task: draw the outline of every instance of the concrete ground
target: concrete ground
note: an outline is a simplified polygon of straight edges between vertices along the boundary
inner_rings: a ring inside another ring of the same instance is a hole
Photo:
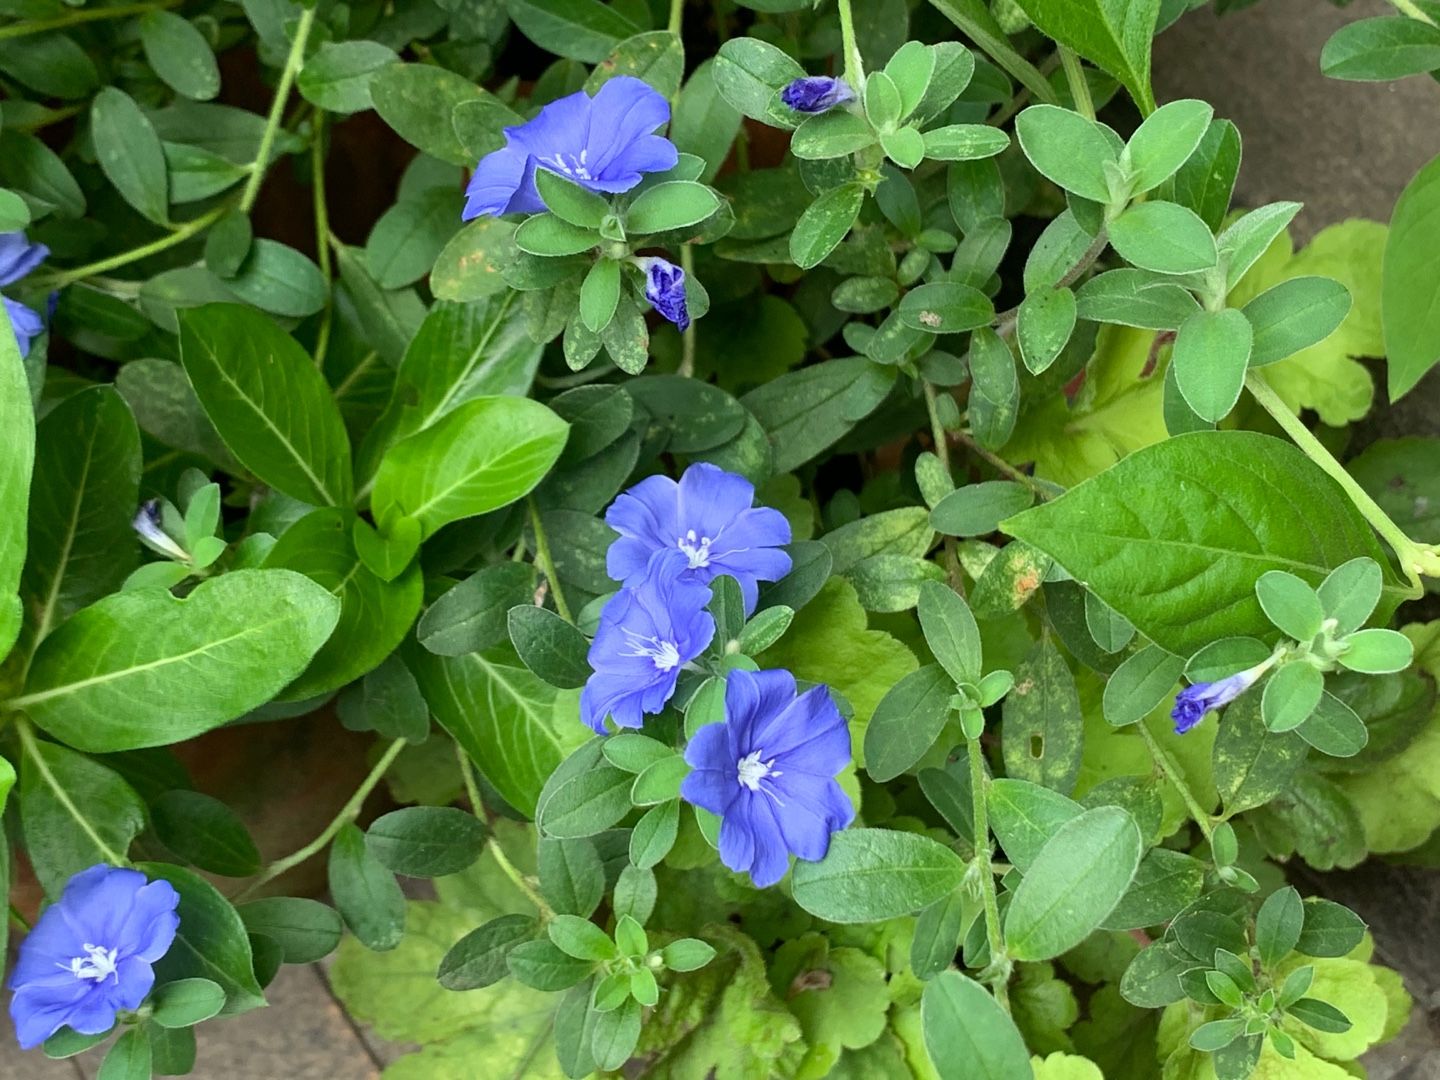
[[[1391,10],[1380,0],[1358,0],[1342,10],[1322,0],[1263,0],[1253,7],[1218,19],[1209,9],[1192,14],[1157,41],[1154,69],[1159,100],[1202,96],[1241,127],[1246,149],[1236,198],[1244,206],[1280,199],[1301,199],[1306,205],[1296,231],[1307,236],[1329,223],[1356,216],[1385,219],[1408,178],[1440,148],[1440,86],[1422,77],[1386,84],[1343,83],[1325,79],[1318,70],[1319,51],[1330,34],[1347,21]],[[321,965],[284,969],[270,989],[272,1006],[229,1022],[202,1026],[196,1080],[369,1080],[396,1052],[354,1025],[332,997]],[[1344,874],[1306,876],[1306,890],[1326,893],[1356,908],[1373,925],[1379,958],[1400,970],[1417,1002],[1415,1019],[1399,1039],[1366,1060],[1371,1080],[1440,1080],[1440,935],[1434,915],[1440,910],[1440,875],[1375,864]],[[60,1063],[17,1051],[7,1032],[0,1040],[0,1077],[4,1080],[94,1080],[100,1063],[91,1055]],[[1405,400],[1404,426],[1387,431],[1431,429],[1440,413],[1440,384],[1432,380]]]

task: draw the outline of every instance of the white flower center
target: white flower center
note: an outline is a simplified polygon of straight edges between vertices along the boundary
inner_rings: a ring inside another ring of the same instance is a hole
[[[650,658],[658,671],[668,672],[680,664],[680,656],[676,643],[666,640],[662,640],[656,636],[644,636],[625,630],[631,646],[631,651],[626,655]]]
[[[713,541],[711,537],[697,537],[695,530],[690,529],[685,536],[677,539],[677,547],[689,558],[689,569],[708,567],[710,558],[710,547]]]
[[[593,178],[589,171],[587,162],[588,150],[582,149],[578,156],[573,154],[566,155],[558,152],[547,158],[539,159],[544,163],[564,174],[573,178],[589,180]]]
[[[765,780],[783,775],[780,771],[774,768],[776,758],[764,763],[761,759],[763,750],[756,750],[737,761],[737,778],[740,785],[756,792],[762,792],[774,800],[777,806],[784,806],[773,789],[773,785],[761,786]]]
[[[109,977],[117,975],[117,951],[114,947],[109,949],[87,943],[82,946],[87,956],[71,958],[69,965],[57,965],[68,971],[78,979],[84,980],[88,979],[98,983]]]

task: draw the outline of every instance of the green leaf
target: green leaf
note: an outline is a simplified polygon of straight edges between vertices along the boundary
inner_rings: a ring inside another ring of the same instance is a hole
[[[1212,120],[1197,149],[1174,176],[1174,201],[1195,211],[1212,230],[1218,229],[1230,207],[1231,196],[1240,164],[1241,142],[1237,127],[1230,120]]]
[[[1062,352],[1074,331],[1077,315],[1077,305],[1075,293],[1067,287],[1041,290],[1028,294],[1019,306],[1016,325],[1016,337],[1025,366],[1033,375],[1046,371]]]
[[[349,444],[342,419],[323,377],[301,347],[263,315],[242,306],[213,304],[181,312],[180,340],[182,361],[203,407],[230,451],[262,480],[294,498],[313,505],[347,505],[352,493]]]
[[[366,244],[366,263],[378,287],[388,290],[399,289],[414,283],[429,273],[438,256],[457,229],[462,200],[460,193],[445,189],[424,191],[419,197],[398,202],[381,216],[372,230]]]
[[[148,1080],[152,1075],[152,1051],[149,1033],[142,1028],[137,1027],[125,1032],[108,1050],[97,1073],[97,1080]]]
[[[1107,721],[1117,727],[1138,722],[1161,704],[1175,687],[1185,667],[1185,660],[1151,644],[1128,656],[1111,675],[1106,684],[1103,696],[1103,712]]]
[[[724,42],[719,49],[714,63],[713,76],[720,95],[741,114],[752,119],[773,124],[783,121],[787,127],[797,124],[800,118],[778,103],[778,92],[790,82],[807,74],[797,61],[773,44],[751,36],[739,36]]]
[[[211,796],[195,791],[177,789],[167,792],[150,804],[151,819],[157,838],[172,852],[201,869],[222,876],[240,878],[258,873],[261,867],[260,854],[242,821],[227,805]]]
[[[418,520],[426,537],[445,524],[503,507],[530,493],[549,470],[564,447],[568,426],[541,403],[518,397],[482,397],[456,408],[431,426],[394,445],[384,456],[377,471],[371,500],[380,525],[404,516]]]
[[[566,989],[578,983],[591,974],[595,967],[595,963],[571,957],[546,938],[521,943],[509,951],[506,961],[511,975],[522,984],[537,990],[554,991]]]
[[[881,699],[866,730],[864,749],[867,773],[878,782],[888,782],[914,766],[934,744],[951,713],[950,700],[955,694],[955,681],[939,664],[931,664],[907,675]]]
[[[106,176],[125,200],[141,214],[153,222],[163,225],[168,222],[168,185],[166,161],[159,138],[150,122],[132,98],[121,90],[112,86],[104,88],[94,99],[91,110],[91,131],[97,160]]]
[[[422,601],[423,583],[418,564],[401,573],[392,581],[384,581],[359,560],[352,542],[350,524],[354,517],[348,511],[327,508],[313,511],[285,530],[266,556],[263,566],[301,572],[340,601],[340,618],[333,634],[297,681],[285,690],[287,700],[302,700],[335,690],[374,669],[398,646],[414,622]]]
[[[1392,215],[1384,255],[1382,286],[1382,311],[1390,397],[1393,402],[1409,391],[1440,359],[1440,309],[1430,302],[1440,287],[1440,264],[1433,256],[1440,239],[1440,156],[1423,167],[1402,192]]]
[[[1286,1011],[1288,1015],[1318,1031],[1335,1034],[1347,1032],[1352,1028],[1351,1021],[1343,1012],[1327,1002],[1313,998],[1301,998],[1290,1005]]]
[[[539,880],[542,893],[555,911],[587,919],[599,905],[606,888],[604,868],[594,844],[585,838],[563,840],[545,838],[540,841],[537,854]]]
[[[647,189],[635,199],[626,212],[625,219],[627,230],[630,234],[642,235],[686,228],[706,220],[720,208],[720,199],[712,189],[703,184],[686,181],[668,181]]]
[[[992,126],[980,124],[955,124],[931,129],[923,134],[923,156],[931,160],[952,161],[965,161],[989,158],[1001,153],[1009,146],[1009,139],[1004,132]]]
[[[610,210],[610,205],[605,198],[548,169],[537,169],[535,180],[537,188],[547,209],[564,222],[582,229],[598,229]]]
[[[820,455],[854,428],[857,421],[848,416],[846,399],[872,366],[868,359],[859,356],[834,359],[808,366],[771,380],[746,394],[740,402],[762,425],[770,441],[773,453],[772,467],[777,474],[790,471]]]
[[[1303,276],[1282,281],[1246,303],[1242,309],[1253,330],[1253,342],[1250,360],[1250,367],[1260,367],[1285,359],[1330,337],[1341,326],[1351,309],[1351,296],[1343,284],[1325,277]]]
[[[1271,969],[1287,956],[1300,939],[1305,918],[1304,907],[1299,893],[1293,887],[1285,887],[1271,894],[1262,905],[1256,917],[1256,943],[1262,963]]]
[[[1370,674],[1383,674],[1401,671],[1408,667],[1413,657],[1413,645],[1407,637],[1395,631],[1378,628],[1357,630],[1345,639],[1345,650],[1338,658],[1340,663],[1349,670]]]
[[[920,835],[883,829],[853,828],[833,834],[826,857],[818,862],[797,861],[792,876],[792,893],[797,904],[816,917],[839,923],[862,923],[898,917],[923,909],[958,886],[964,874],[964,863],[944,845]]]
[[[31,484],[28,550],[30,554],[21,582],[32,639],[38,641],[80,608],[116,590],[137,563],[131,522],[139,502],[140,437],[130,410],[112,387],[92,387],[68,397],[45,416],[35,431],[36,466]],[[24,441],[18,449],[28,458],[28,394],[23,418],[15,416],[16,429]],[[0,615],[0,654],[8,642]],[[22,526],[25,507],[19,507]],[[22,557],[27,545],[20,543]]]
[[[667,968],[673,971],[686,972],[697,970],[707,965],[716,955],[716,949],[704,941],[694,938],[681,938],[665,946],[662,950],[662,957]]]
[[[0,134],[0,176],[8,186],[33,199],[32,213],[36,213],[36,205],[46,212],[53,211],[63,218],[79,218],[85,214],[86,199],[74,177],[59,157],[35,136],[22,132],[7,130]]]
[[[513,607],[508,614],[508,630],[510,639],[524,665],[550,685],[562,689],[574,689],[583,686],[591,673],[587,655],[589,643],[582,633],[555,613],[529,603]]]
[[[32,215],[29,207],[21,196],[7,189],[0,189],[0,226],[6,231],[19,231],[24,229],[32,222]]]
[[[373,951],[384,951],[395,948],[404,936],[406,916],[405,898],[394,875],[370,854],[364,835],[354,823],[346,823],[336,835],[330,847],[328,870],[328,879],[331,896],[346,924],[359,941]]]
[[[637,34],[642,29],[618,11],[595,0],[507,0],[506,7],[512,20],[524,35],[541,48],[562,57],[587,63],[599,63],[623,41]]]
[[[1138,828],[1128,812],[1113,806],[1090,809],[1060,827],[1046,844],[1016,890],[1005,920],[1005,937],[1008,953],[1020,960],[1049,959],[1076,946],[1107,918],[1130,886],[1140,861],[1142,842]]]
[[[1162,648],[1186,656],[1219,637],[1266,635],[1269,624],[1254,594],[1254,584],[1267,569],[1285,569],[1316,585],[1333,568],[1357,556],[1383,559],[1370,530],[1338,487],[1289,444],[1253,432],[1189,433],[1137,451],[1106,472],[1004,523],[1005,530],[1046,552]],[[1190,481],[1202,474],[1208,479],[1204,489]]]
[[[1028,1080],[1034,1076],[1028,1048],[1010,1016],[983,986],[959,972],[946,970],[927,984],[922,995],[921,1010],[925,1046],[931,1063],[941,1080]]]
[[[1229,1045],[1244,1034],[1246,1023],[1244,1019],[1234,1018],[1206,1022],[1190,1034],[1189,1045],[1195,1049],[1204,1052],[1215,1052]]]
[[[1116,149],[1100,125],[1070,110],[1051,105],[1034,105],[1022,111],[1016,119],[1016,131],[1022,150],[1041,174],[1064,189],[1096,202],[1109,203],[1110,193],[1105,166],[1116,161]]]
[[[1220,257],[1226,271],[1226,288],[1231,291],[1253,264],[1262,257],[1302,207],[1298,202],[1278,202],[1269,204],[1244,214],[1224,230],[1216,241]]]
[[[29,673],[25,695],[12,701],[47,732],[82,750],[101,752],[161,745],[192,737],[238,717],[269,700],[303,669],[332,631],[340,614],[338,601],[302,575],[280,570],[237,570],[203,582],[183,601],[164,591],[147,589],[113,595],[76,614],[40,645]]]
[[[1316,668],[1302,662],[1284,665],[1273,673],[1265,683],[1262,699],[1262,715],[1267,728],[1273,732],[1290,731],[1302,725],[1314,711],[1324,693],[1324,677]]]
[[[1319,898],[1304,900],[1304,922],[1300,936],[1294,946],[1298,952],[1311,957],[1344,957],[1364,939],[1366,924],[1359,916],[1339,903]]]
[[[1154,98],[1150,85],[1151,45],[1161,4],[1159,0],[1018,0],[1019,5],[1034,24],[1047,35],[1113,75],[1124,85],[1143,112],[1154,110]]]
[[[1319,633],[1325,614],[1316,591],[1301,579],[1290,573],[1276,570],[1267,572],[1258,579],[1256,585],[1257,597],[1271,622],[1288,637],[1300,642],[1306,642]]]
[[[1020,393],[1018,378],[1013,357],[1006,343],[990,328],[982,327],[972,333],[968,359],[972,382],[969,409],[971,426],[977,441],[986,449],[997,450],[1007,442],[1013,430],[1018,412]]]
[[[989,786],[988,804],[990,811],[992,828],[1010,862],[1023,873],[1028,872],[1049,839],[1062,825],[1081,814],[1084,810],[1078,803],[1059,793],[1025,780],[1004,777],[993,780]]]
[[[1081,318],[1147,329],[1176,330],[1199,309],[1198,303],[1189,292],[1157,275],[1132,268],[1122,268],[1101,273],[1086,281],[1077,291],[1077,314]]]
[[[152,879],[164,879],[174,887],[181,900],[176,910],[181,922],[174,943],[164,957],[155,963],[156,982],[161,985],[182,979],[203,978],[219,985],[226,995],[222,1015],[235,1015],[267,1004],[254,975],[254,960],[245,927],[234,907],[209,883],[190,871],[164,863],[142,862],[135,866]]]
[[[616,944],[602,929],[587,919],[572,915],[558,914],[547,924],[546,929],[551,941],[566,954],[580,960],[605,961],[617,956]]]
[[[21,761],[19,804],[24,840],[36,876],[50,898],[57,899],[71,876],[87,868],[111,859],[98,844],[122,856],[146,825],[146,808],[134,790],[114,770],[72,750],[46,742],[37,743],[38,762],[28,753]],[[57,786],[90,824],[90,831],[80,827],[72,811],[56,792]],[[53,786],[45,779],[41,763],[55,781]]]
[[[1227,812],[1232,814],[1264,804],[1285,790],[1306,756],[1309,748],[1300,737],[1292,732],[1276,732],[1268,730],[1262,718],[1258,695],[1251,694],[1243,697],[1226,711],[1224,723],[1220,724],[1213,751],[1215,782]]]
[[[1169,274],[1180,274],[1203,271],[1215,267],[1218,258],[1215,239],[1206,223],[1188,208],[1170,202],[1150,201],[1132,206],[1110,223],[1108,233],[1111,245],[1122,258],[1139,268]]]
[[[1321,698],[1315,709],[1296,730],[1307,743],[1324,754],[1339,758],[1353,757],[1361,752],[1369,742],[1369,732],[1365,724],[1351,707],[1327,691]]]
[[[678,798],[681,784],[692,768],[681,755],[672,755],[650,764],[635,777],[630,794],[630,801],[637,806],[646,806],[660,804]]]
[[[586,276],[581,288],[579,300],[579,313],[586,326],[594,334],[605,329],[613,318],[619,302],[621,285],[621,273],[619,263],[609,259],[601,259],[596,262]]]
[[[1333,570],[1319,586],[1318,593],[1324,618],[1335,619],[1335,633],[1342,636],[1353,632],[1364,624],[1379,602],[1383,587],[1383,573],[1377,563],[1364,557],[1352,560]]]
[[[250,934],[258,934],[277,942],[282,950],[284,962],[291,964],[313,963],[332,953],[339,944],[343,930],[342,919],[332,907],[315,900],[291,897],[272,897],[243,903],[236,909]]]
[[[1163,848],[1156,848],[1147,852],[1140,863],[1133,881],[1123,897],[1101,924],[1108,930],[1129,930],[1162,924],[1173,918],[1199,897],[1205,885],[1205,864],[1189,855]]]
[[[933,334],[957,333],[988,325],[994,318],[994,307],[985,294],[974,288],[955,282],[934,282],[920,285],[907,293],[896,310],[901,321],[907,326]]]
[[[679,35],[668,30],[655,30],[636,34],[620,42],[609,55],[599,63],[584,84],[585,91],[593,95],[610,79],[622,75],[640,78],[668,99],[674,100],[680,88],[685,66],[684,48]],[[669,134],[674,141],[673,126]]]
[[[396,133],[422,151],[443,161],[470,167],[475,164],[471,154],[459,139],[451,118],[457,106],[466,102],[484,100],[484,92],[463,76],[437,65],[414,63],[396,63],[374,71],[369,83],[369,93],[377,113]]]
[[[230,292],[244,301],[268,313],[291,318],[302,318],[316,313],[325,306],[329,284],[314,262],[294,248],[263,238],[255,240],[237,274],[225,283]],[[347,256],[340,256],[342,275],[348,287],[354,276],[345,272]]]
[[[1440,69],[1440,30],[1431,23],[1415,18],[1396,15],[1362,19],[1341,26],[1326,42],[1321,52],[1320,65],[1323,73],[1332,78],[1359,81],[1387,81]]]
[[[654,806],[643,815],[632,830],[629,847],[630,861],[635,867],[647,870],[659,864],[674,846],[678,835],[680,803],[673,799]]]
[[[1016,670],[1016,686],[1004,700],[1002,742],[1007,775],[1028,780],[1064,794],[1073,791],[1080,768],[1084,723],[1074,679],[1061,653],[1047,638],[1038,643]]]
[[[1211,124],[1213,109],[1208,103],[1194,99],[1183,99],[1166,103],[1146,118],[1128,141],[1126,153],[1133,172],[1134,190],[1138,193],[1153,190],[1179,170],[1197,149]]]
[[[498,218],[482,217],[463,225],[437,256],[429,281],[437,299],[447,301],[474,301],[499,294],[512,295],[501,270],[514,258],[515,249],[513,241],[514,225]]]
[[[741,114],[721,93],[714,74],[719,59],[706,59],[692,72],[676,100],[668,136],[681,153],[694,154],[708,163],[697,179],[707,183],[712,182],[728,154],[742,122]],[[756,40],[751,38],[733,39],[742,42]]]
[[[296,80],[297,89],[307,101],[329,112],[345,115],[372,109],[370,84],[379,71],[397,62],[398,57],[392,48],[377,41],[357,40],[340,42],[325,42],[307,59]]]
[[[150,10],[137,21],[146,60],[161,80],[181,95],[197,101],[211,100],[219,93],[221,82],[217,62],[208,40],[191,22],[173,12],[162,10]]]
[[[824,193],[807,208],[796,223],[789,240],[790,259],[801,269],[809,269],[817,265],[836,248],[848,233],[858,217],[864,200],[864,189],[856,184],[843,184]]]
[[[535,920],[525,915],[507,914],[493,919],[463,937],[446,952],[437,972],[438,983],[448,990],[457,991],[478,989],[493,985],[509,974],[506,958],[515,947],[533,937],[536,927]]]
[[[488,781],[510,805],[527,814],[533,814],[542,786],[571,748],[583,741],[587,731],[578,721],[578,694],[554,689],[525,668],[508,644],[451,658],[414,651],[407,656],[436,721],[460,743]]]
[[[917,608],[917,613],[926,641],[936,659],[955,683],[978,682],[982,671],[982,650],[980,633],[974,617],[964,599],[951,589],[938,583],[928,582],[921,585]]]
[[[410,877],[437,877],[460,872],[473,863],[484,848],[486,837],[484,825],[472,814],[454,807],[416,806],[393,811],[377,819],[366,832],[365,844],[368,854],[387,869]]]
[[[206,978],[189,978],[168,983],[157,990],[152,1001],[154,1009],[152,1016],[154,1022],[164,1028],[183,1028],[193,1026],[218,1014],[226,1001],[226,993],[220,985]],[[148,1078],[148,1071],[142,1075]]]
[[[559,257],[587,252],[601,243],[601,237],[596,231],[571,224],[555,214],[547,212],[531,215],[514,231],[514,243],[520,250],[532,255],[544,257]]]

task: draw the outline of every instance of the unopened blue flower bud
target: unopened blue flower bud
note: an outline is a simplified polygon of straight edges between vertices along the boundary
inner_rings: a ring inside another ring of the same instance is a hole
[[[1177,696],[1172,713],[1176,734],[1184,734],[1199,724],[1209,712],[1223,707],[1237,698],[1257,682],[1274,663],[1273,657],[1251,668],[1217,681],[1195,683],[1181,691]]]
[[[781,101],[793,110],[806,113],[819,113],[855,99],[854,91],[844,79],[827,76],[808,76],[794,80],[781,91]]]
[[[158,500],[152,499],[141,505],[132,523],[133,528],[144,543],[158,553],[178,561],[189,561],[190,555],[163,529],[161,509]]]
[[[646,298],[659,313],[683,332],[689,327],[691,320],[687,308],[684,270],[662,258],[654,257],[644,257],[634,260],[646,275]]]

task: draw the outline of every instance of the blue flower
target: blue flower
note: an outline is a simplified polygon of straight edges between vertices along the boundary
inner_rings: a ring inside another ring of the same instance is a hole
[[[797,111],[807,113],[818,113],[827,111],[835,106],[855,99],[854,91],[844,79],[826,76],[807,76],[792,81],[781,92],[781,99],[785,105]]]
[[[166,880],[149,881],[141,871],[97,865],[75,875],[66,885],[60,900],[46,909],[19,948],[19,957],[8,986],[15,992],[9,1007],[22,1049],[37,1046],[65,1025],[82,1034],[102,1034],[113,1026],[118,1011],[137,1010],[155,983],[152,965],[169,951],[180,922],[175,910],[180,900],[176,891]]]
[[[1218,709],[1230,703],[1256,683],[1275,662],[1273,657],[1251,668],[1217,681],[1195,683],[1187,687],[1177,695],[1172,714],[1176,734],[1185,734],[1199,724],[1208,712]]]
[[[28,242],[23,232],[0,233],[0,287],[9,286],[18,282],[38,267],[49,254],[49,248],[42,244]],[[28,355],[32,340],[45,330],[42,315],[25,305],[6,297],[0,297],[13,328],[21,357]]]
[[[163,514],[158,499],[151,499],[141,505],[132,522],[132,527],[143,542],[153,550],[173,560],[187,562],[191,556],[165,531]]]
[[[607,552],[607,571],[612,578],[628,585],[644,579],[657,552],[678,550],[684,560],[665,560],[664,565],[676,568],[686,580],[706,583],[723,574],[739,581],[747,611],[753,610],[758,600],[758,581],[777,581],[790,572],[792,561],[780,547],[791,540],[789,522],[775,509],[753,507],[754,487],[747,479],[707,463],[695,463],[687,469],[678,483],[662,475],[649,476],[616,499],[606,513],[606,522],[621,535]]]
[[[727,675],[724,722],[703,726],[687,746],[684,757],[694,770],[682,782],[681,795],[689,802],[720,816],[719,851],[722,862],[732,870],[749,873],[756,888],[776,884],[786,873],[790,852],[810,862],[824,858],[832,832],[846,827],[854,818],[854,806],[834,778],[852,762],[848,728],[824,685],[798,695],[795,677],[783,670],[752,672],[737,669]]]
[[[537,166],[556,173],[595,193],[622,193],[638,185],[644,173],[663,172],[677,165],[678,151],[668,139],[652,133],[671,118],[667,100],[644,82],[631,76],[616,76],[605,83],[593,98],[582,90],[548,104],[531,121],[504,129],[507,145],[481,159],[468,186],[463,221],[486,215],[539,212],[546,209],[533,180]]]
[[[644,257],[633,260],[646,275],[646,298],[663,317],[674,324],[682,332],[688,328],[691,322],[687,307],[685,287],[685,275],[682,269],[662,258],[654,257]]]
[[[584,686],[580,701],[581,719],[598,733],[604,734],[607,715],[620,727],[641,728],[644,715],[659,713],[672,696],[682,666],[698,657],[713,639],[716,624],[706,608],[711,595],[708,587],[680,579],[674,569],[664,569],[657,560],[657,570],[635,587],[623,589],[605,605],[587,658],[594,672]]]

